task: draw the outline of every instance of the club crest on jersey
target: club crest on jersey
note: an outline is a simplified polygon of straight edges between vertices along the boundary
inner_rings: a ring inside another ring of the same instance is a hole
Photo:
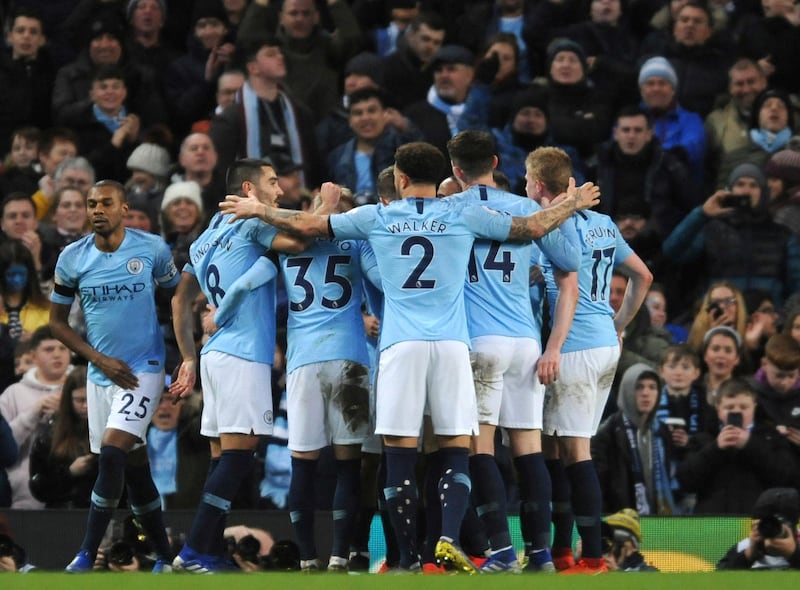
[[[263,415],[263,419],[266,425],[271,425],[273,424],[273,412],[271,411],[265,411]]]
[[[127,262],[126,267],[128,272],[133,275],[137,275],[142,273],[144,269],[144,264],[140,259],[136,258],[132,258]]]

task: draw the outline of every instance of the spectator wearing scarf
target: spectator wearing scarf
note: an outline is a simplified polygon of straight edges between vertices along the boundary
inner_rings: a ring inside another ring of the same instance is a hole
[[[641,515],[664,515],[677,514],[678,510],[673,499],[671,479],[671,439],[669,431],[656,417],[661,381],[655,370],[647,364],[638,363],[631,366],[623,375],[620,385],[617,402],[620,409],[609,417],[600,427],[592,442],[592,452],[603,492],[603,511],[607,513],[634,506]]]

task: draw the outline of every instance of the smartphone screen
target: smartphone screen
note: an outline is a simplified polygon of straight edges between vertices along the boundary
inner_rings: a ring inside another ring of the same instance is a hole
[[[742,428],[743,424],[743,416],[741,412],[729,412],[727,416],[727,424],[740,428]]]

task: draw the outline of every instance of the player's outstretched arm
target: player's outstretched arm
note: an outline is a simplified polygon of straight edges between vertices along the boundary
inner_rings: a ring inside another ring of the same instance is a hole
[[[652,273],[639,256],[633,252],[616,268],[629,277],[628,285],[619,310],[614,317],[614,322],[617,333],[621,335],[624,330],[634,317],[644,301],[653,279]]]
[[[590,182],[584,183],[580,188],[576,187],[574,178],[570,178],[567,191],[554,200],[555,204],[526,217],[513,217],[510,231],[507,239],[517,241],[528,241],[539,238],[546,234],[562,223],[576,211],[590,208],[600,203],[600,188]]]
[[[194,321],[192,303],[200,292],[200,287],[196,277],[191,273],[183,272],[175,294],[172,299],[173,328],[182,360],[178,373],[178,377],[171,384],[169,390],[171,394],[180,398],[192,394],[196,377],[196,349],[194,339]]]
[[[68,319],[71,306],[51,302],[50,319],[50,325],[53,335],[73,351],[93,364],[118,386],[128,390],[138,388],[138,379],[130,367],[123,361],[103,354],[91,346],[76,332],[69,326]]]
[[[225,201],[220,203],[220,208],[223,214],[234,214],[230,222],[240,219],[257,217],[263,221],[286,232],[306,238],[330,237],[330,233],[327,214],[318,214],[272,207],[251,196],[241,197],[234,195],[227,195]],[[320,194],[324,208],[330,211],[334,211],[341,193],[341,188],[333,183],[324,183],[321,188]]]

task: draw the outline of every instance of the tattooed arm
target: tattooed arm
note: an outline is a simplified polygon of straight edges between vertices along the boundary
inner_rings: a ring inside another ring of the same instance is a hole
[[[234,195],[228,195],[220,205],[220,209],[223,214],[234,214],[230,222],[240,219],[256,217],[269,224],[288,233],[305,238],[329,237],[331,235],[328,221],[329,215],[322,215],[294,210],[290,210],[273,207],[260,201],[254,197],[241,197]],[[324,205],[317,210],[334,210],[341,192],[340,187],[331,183],[324,183],[320,192]]]
[[[565,193],[555,200],[558,203],[526,217],[513,217],[509,234],[507,239],[514,241],[528,241],[539,238],[546,234],[562,223],[576,211],[590,208],[598,204],[600,195],[599,187],[589,182],[583,184],[580,188],[576,188],[574,178],[570,178],[569,185]]]

